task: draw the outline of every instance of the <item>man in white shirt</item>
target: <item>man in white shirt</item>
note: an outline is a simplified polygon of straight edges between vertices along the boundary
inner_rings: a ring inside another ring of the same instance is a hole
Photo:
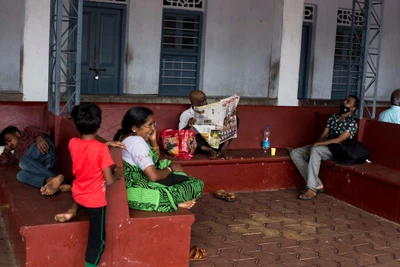
[[[202,91],[198,90],[194,90],[190,93],[189,98],[191,103],[191,107],[183,112],[180,116],[179,125],[179,130],[184,129],[192,129],[192,128],[196,121],[194,117],[194,113],[193,106],[200,106],[207,105],[207,97]],[[206,152],[209,156],[210,159],[214,159],[220,156],[225,159],[229,159],[233,158],[228,155],[226,150],[231,140],[225,142],[220,145],[219,149],[215,150],[208,145],[208,144],[200,134],[196,132],[196,137],[197,145],[196,150]]]
[[[381,121],[391,123],[400,124],[400,89],[396,89],[398,90],[393,91],[391,95],[391,104],[392,104],[391,108],[386,110],[381,113],[379,117],[379,121]]]

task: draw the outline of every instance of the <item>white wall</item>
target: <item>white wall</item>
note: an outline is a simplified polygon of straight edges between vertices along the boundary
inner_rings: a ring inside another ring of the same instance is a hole
[[[399,29],[400,23],[399,10],[400,12],[400,1],[396,0],[386,0],[385,5],[383,27],[383,35],[381,48],[380,69],[378,85],[378,91],[377,96],[378,100],[389,101],[391,92],[395,89],[400,88],[400,33]]]
[[[24,51],[23,55],[24,59],[22,84],[23,92],[23,100],[28,101],[47,101],[48,97],[48,71],[49,49],[49,21],[50,15],[49,0],[25,0],[25,15],[24,26],[23,45]]]
[[[336,23],[337,10],[340,8],[352,8],[352,0],[346,0],[326,1],[324,0],[305,0],[306,3],[317,4],[317,19],[313,29],[315,32],[315,37],[314,56],[312,64],[312,75],[310,93],[311,98],[318,99],[330,99],[331,95],[334,55],[336,31],[337,21]],[[400,50],[398,50],[400,39],[400,33],[397,29],[400,24],[400,19],[398,15],[398,10],[400,10],[400,1],[396,0],[386,0],[385,5],[380,66],[380,75],[378,83],[378,100],[388,100],[392,90],[400,87],[400,78],[398,74],[400,69]],[[371,90],[367,96],[371,96],[373,90]]]
[[[162,1],[156,0],[130,0],[128,16],[129,17],[127,53],[126,88],[126,93],[131,94],[158,94],[159,80],[160,57],[161,41],[162,17],[163,6]]]
[[[12,1],[6,0],[0,0],[1,9],[0,10],[0,17],[2,21],[0,24],[0,34],[1,38],[0,47],[0,91],[8,90],[9,91],[20,91],[20,56],[24,19],[24,0],[16,0]]]
[[[273,41],[272,41],[274,22],[274,3],[281,1],[267,0],[215,0],[208,2],[206,14],[207,19],[206,23],[205,46],[204,64],[203,89],[207,95],[212,96],[230,95],[236,93],[242,96],[263,97],[268,96],[268,86],[269,78],[270,58]]]

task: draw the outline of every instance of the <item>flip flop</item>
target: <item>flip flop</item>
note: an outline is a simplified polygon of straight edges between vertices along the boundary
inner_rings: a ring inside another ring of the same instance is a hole
[[[223,190],[219,190],[215,192],[214,195],[216,198],[224,200],[228,202],[234,202],[238,199],[236,199],[236,195],[232,192],[226,192]]]
[[[303,200],[311,200],[317,197],[317,193],[313,191],[316,194],[314,195],[308,194],[307,195],[308,189],[305,193],[298,196],[298,199]],[[310,190],[312,191],[311,188]]]
[[[189,255],[190,261],[205,260],[209,257],[208,256],[206,250],[203,248],[202,248],[195,246],[191,246],[190,249]]]
[[[226,192],[223,190],[217,190],[214,194],[215,197],[219,199],[225,200],[225,199],[227,192]]]
[[[309,189],[306,187],[299,190],[300,195],[301,194],[303,194]],[[316,189],[318,190],[315,192],[319,193],[317,194],[324,193],[324,188],[320,189]]]
[[[229,193],[226,193],[225,197],[225,201],[230,202],[234,202],[238,199],[236,199],[236,195],[232,192],[227,192]]]

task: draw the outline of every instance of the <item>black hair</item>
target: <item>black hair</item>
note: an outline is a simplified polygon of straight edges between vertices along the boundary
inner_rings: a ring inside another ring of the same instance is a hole
[[[90,103],[83,103],[77,106],[72,109],[71,116],[74,122],[76,128],[80,134],[84,135],[95,134],[100,127],[102,120],[102,113],[100,108],[96,104]]]
[[[12,133],[13,134],[17,133],[17,132],[21,134],[21,133],[17,127],[13,126],[9,126],[5,128],[4,128],[0,134],[0,146],[4,146],[5,144],[5,135],[8,134]]]
[[[359,98],[357,96],[353,95],[348,95],[348,97],[352,97],[355,101],[354,103],[354,107],[356,108],[354,111],[354,112],[359,108],[360,102]]]
[[[390,100],[391,100],[391,104],[394,105],[399,106],[400,104],[400,89],[398,89],[392,92]]]
[[[118,130],[114,137],[113,141],[118,141],[122,135],[124,135],[132,133],[132,127],[134,126],[138,128],[145,124],[149,116],[153,114],[152,110],[149,109],[145,107],[139,106],[130,109],[126,112],[121,123],[122,128]]]

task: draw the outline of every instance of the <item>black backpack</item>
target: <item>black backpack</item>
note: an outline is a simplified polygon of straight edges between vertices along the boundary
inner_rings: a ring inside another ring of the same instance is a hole
[[[349,139],[340,144],[336,143],[327,145],[333,155],[333,159],[339,164],[348,165],[364,163],[368,159],[369,153],[368,149],[356,140]]]

